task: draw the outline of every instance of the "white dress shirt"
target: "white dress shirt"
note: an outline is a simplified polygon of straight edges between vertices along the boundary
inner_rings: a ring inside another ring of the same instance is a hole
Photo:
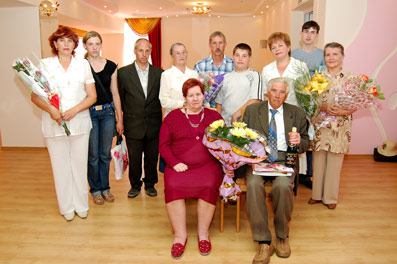
[[[303,62],[295,59],[291,57],[289,63],[282,76],[280,74],[277,68],[277,62],[275,61],[267,65],[263,68],[262,75],[262,82],[263,92],[266,94],[268,91],[268,83],[271,79],[275,78],[280,77],[285,77],[289,79],[289,92],[287,98],[284,102],[294,105],[299,106],[297,100],[294,89],[294,83],[296,79],[302,76],[302,72],[309,72],[307,65]]]
[[[86,59],[78,59],[72,56],[71,62],[66,72],[59,61],[58,56],[42,59],[46,71],[53,77],[52,80],[58,88],[58,94],[60,98],[60,107],[63,112],[82,102],[87,96],[85,84],[93,83],[95,82],[93,78],[89,63]],[[90,131],[92,126],[89,110],[87,109],[78,113],[69,121],[65,121],[66,124],[72,135],[79,135],[91,132]],[[63,126],[59,126],[57,122],[53,120],[48,112],[43,111],[42,116],[42,130],[45,137],[66,136]]]
[[[135,61],[135,65],[140,81],[142,87],[145,95],[145,98],[147,98],[147,93],[148,81],[149,67],[149,63],[147,66],[145,70],[141,70],[141,69]]]

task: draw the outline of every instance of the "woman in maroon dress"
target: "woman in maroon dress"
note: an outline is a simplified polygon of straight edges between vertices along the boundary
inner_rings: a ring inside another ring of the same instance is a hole
[[[215,210],[215,208],[219,193],[218,189],[222,181],[222,168],[220,164],[208,151],[206,147],[202,144],[202,140],[205,130],[209,124],[216,120],[222,119],[221,115],[215,111],[203,107],[204,93],[204,86],[199,80],[192,78],[186,81],[183,85],[182,92],[185,99],[185,107],[171,111],[164,120],[160,132],[159,152],[167,164],[164,172],[165,194],[165,201],[170,221],[175,232],[171,254],[173,258],[177,259],[181,257],[184,251],[187,240],[186,221],[186,212],[185,199],[192,198],[198,198],[197,206],[198,224],[198,232],[199,250],[202,255],[208,255],[211,249],[211,245],[209,237],[209,229]]]

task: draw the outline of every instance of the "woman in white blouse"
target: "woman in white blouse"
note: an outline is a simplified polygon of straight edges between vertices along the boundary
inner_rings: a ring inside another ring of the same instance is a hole
[[[291,57],[291,43],[289,35],[287,33],[279,32],[274,32],[268,39],[268,46],[273,55],[275,61],[265,66],[262,72],[262,85],[264,93],[264,100],[268,99],[267,95],[268,89],[268,83],[271,79],[279,77],[285,77],[289,79],[289,92],[285,102],[294,105],[299,106],[296,97],[294,87],[294,83],[296,79],[302,76],[302,74],[310,74],[306,63]],[[307,166],[306,153],[299,154],[299,174],[306,174]],[[313,138],[313,130],[309,130],[309,134],[311,139]]]
[[[298,105],[294,89],[294,81],[299,77],[305,72],[309,72],[307,65],[303,62],[295,59],[291,57],[291,43],[289,35],[287,33],[279,32],[274,32],[268,39],[268,46],[273,55],[275,61],[267,65],[263,68],[262,75],[262,85],[265,95],[265,100],[267,100],[268,83],[271,79],[279,77],[285,77],[289,79],[289,91],[288,96],[285,102],[294,105]]]
[[[44,67],[54,78],[60,98],[60,110],[49,104],[32,92],[31,101],[43,110],[42,119],[42,128],[51,161],[56,191],[60,212],[68,222],[74,219],[75,211],[80,218],[86,218],[88,213],[88,195],[87,172],[89,134],[92,126],[88,108],[95,103],[96,99],[95,85],[88,61],[74,58],[75,49],[78,44],[78,36],[70,29],[66,27],[61,27],[48,38],[54,57],[43,59]],[[61,119],[64,120],[71,133],[68,137],[61,125]]]
[[[164,71],[161,76],[161,83],[160,88],[159,97],[161,104],[164,109],[164,117],[174,108],[182,107],[185,100],[182,93],[182,88],[183,84],[187,79],[192,78],[198,78],[198,74],[195,70],[190,69],[186,66],[187,62],[187,51],[185,46],[181,43],[175,43],[171,45],[170,52],[171,58],[172,56],[173,66],[169,69]]]

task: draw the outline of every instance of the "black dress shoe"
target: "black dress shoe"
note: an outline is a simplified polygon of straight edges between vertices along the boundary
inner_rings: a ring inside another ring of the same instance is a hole
[[[151,197],[155,197],[157,196],[157,192],[155,188],[153,187],[147,187],[146,189],[145,187],[146,194]]]
[[[140,191],[140,188],[131,188],[129,192],[128,193],[128,198],[134,198],[139,195]]]
[[[304,185],[305,186],[310,189],[312,189],[312,182],[309,176],[308,178],[306,175],[300,175],[299,178],[299,183]]]

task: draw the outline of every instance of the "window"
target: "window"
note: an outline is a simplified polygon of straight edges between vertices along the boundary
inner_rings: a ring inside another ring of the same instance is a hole
[[[123,61],[124,65],[127,65],[132,63],[135,61],[136,57],[134,53],[134,45],[136,41],[140,38],[143,38],[148,39],[148,35],[142,36],[136,34],[125,21],[124,24],[124,52]],[[151,56],[149,59],[149,63],[151,63]]]
[[[309,12],[304,14],[304,22],[310,21],[313,20],[313,11],[311,11]]]
[[[86,51],[83,45],[82,37],[79,37],[79,42],[77,48],[75,50],[75,56],[76,58],[80,58],[84,59],[84,54],[85,56]]]

